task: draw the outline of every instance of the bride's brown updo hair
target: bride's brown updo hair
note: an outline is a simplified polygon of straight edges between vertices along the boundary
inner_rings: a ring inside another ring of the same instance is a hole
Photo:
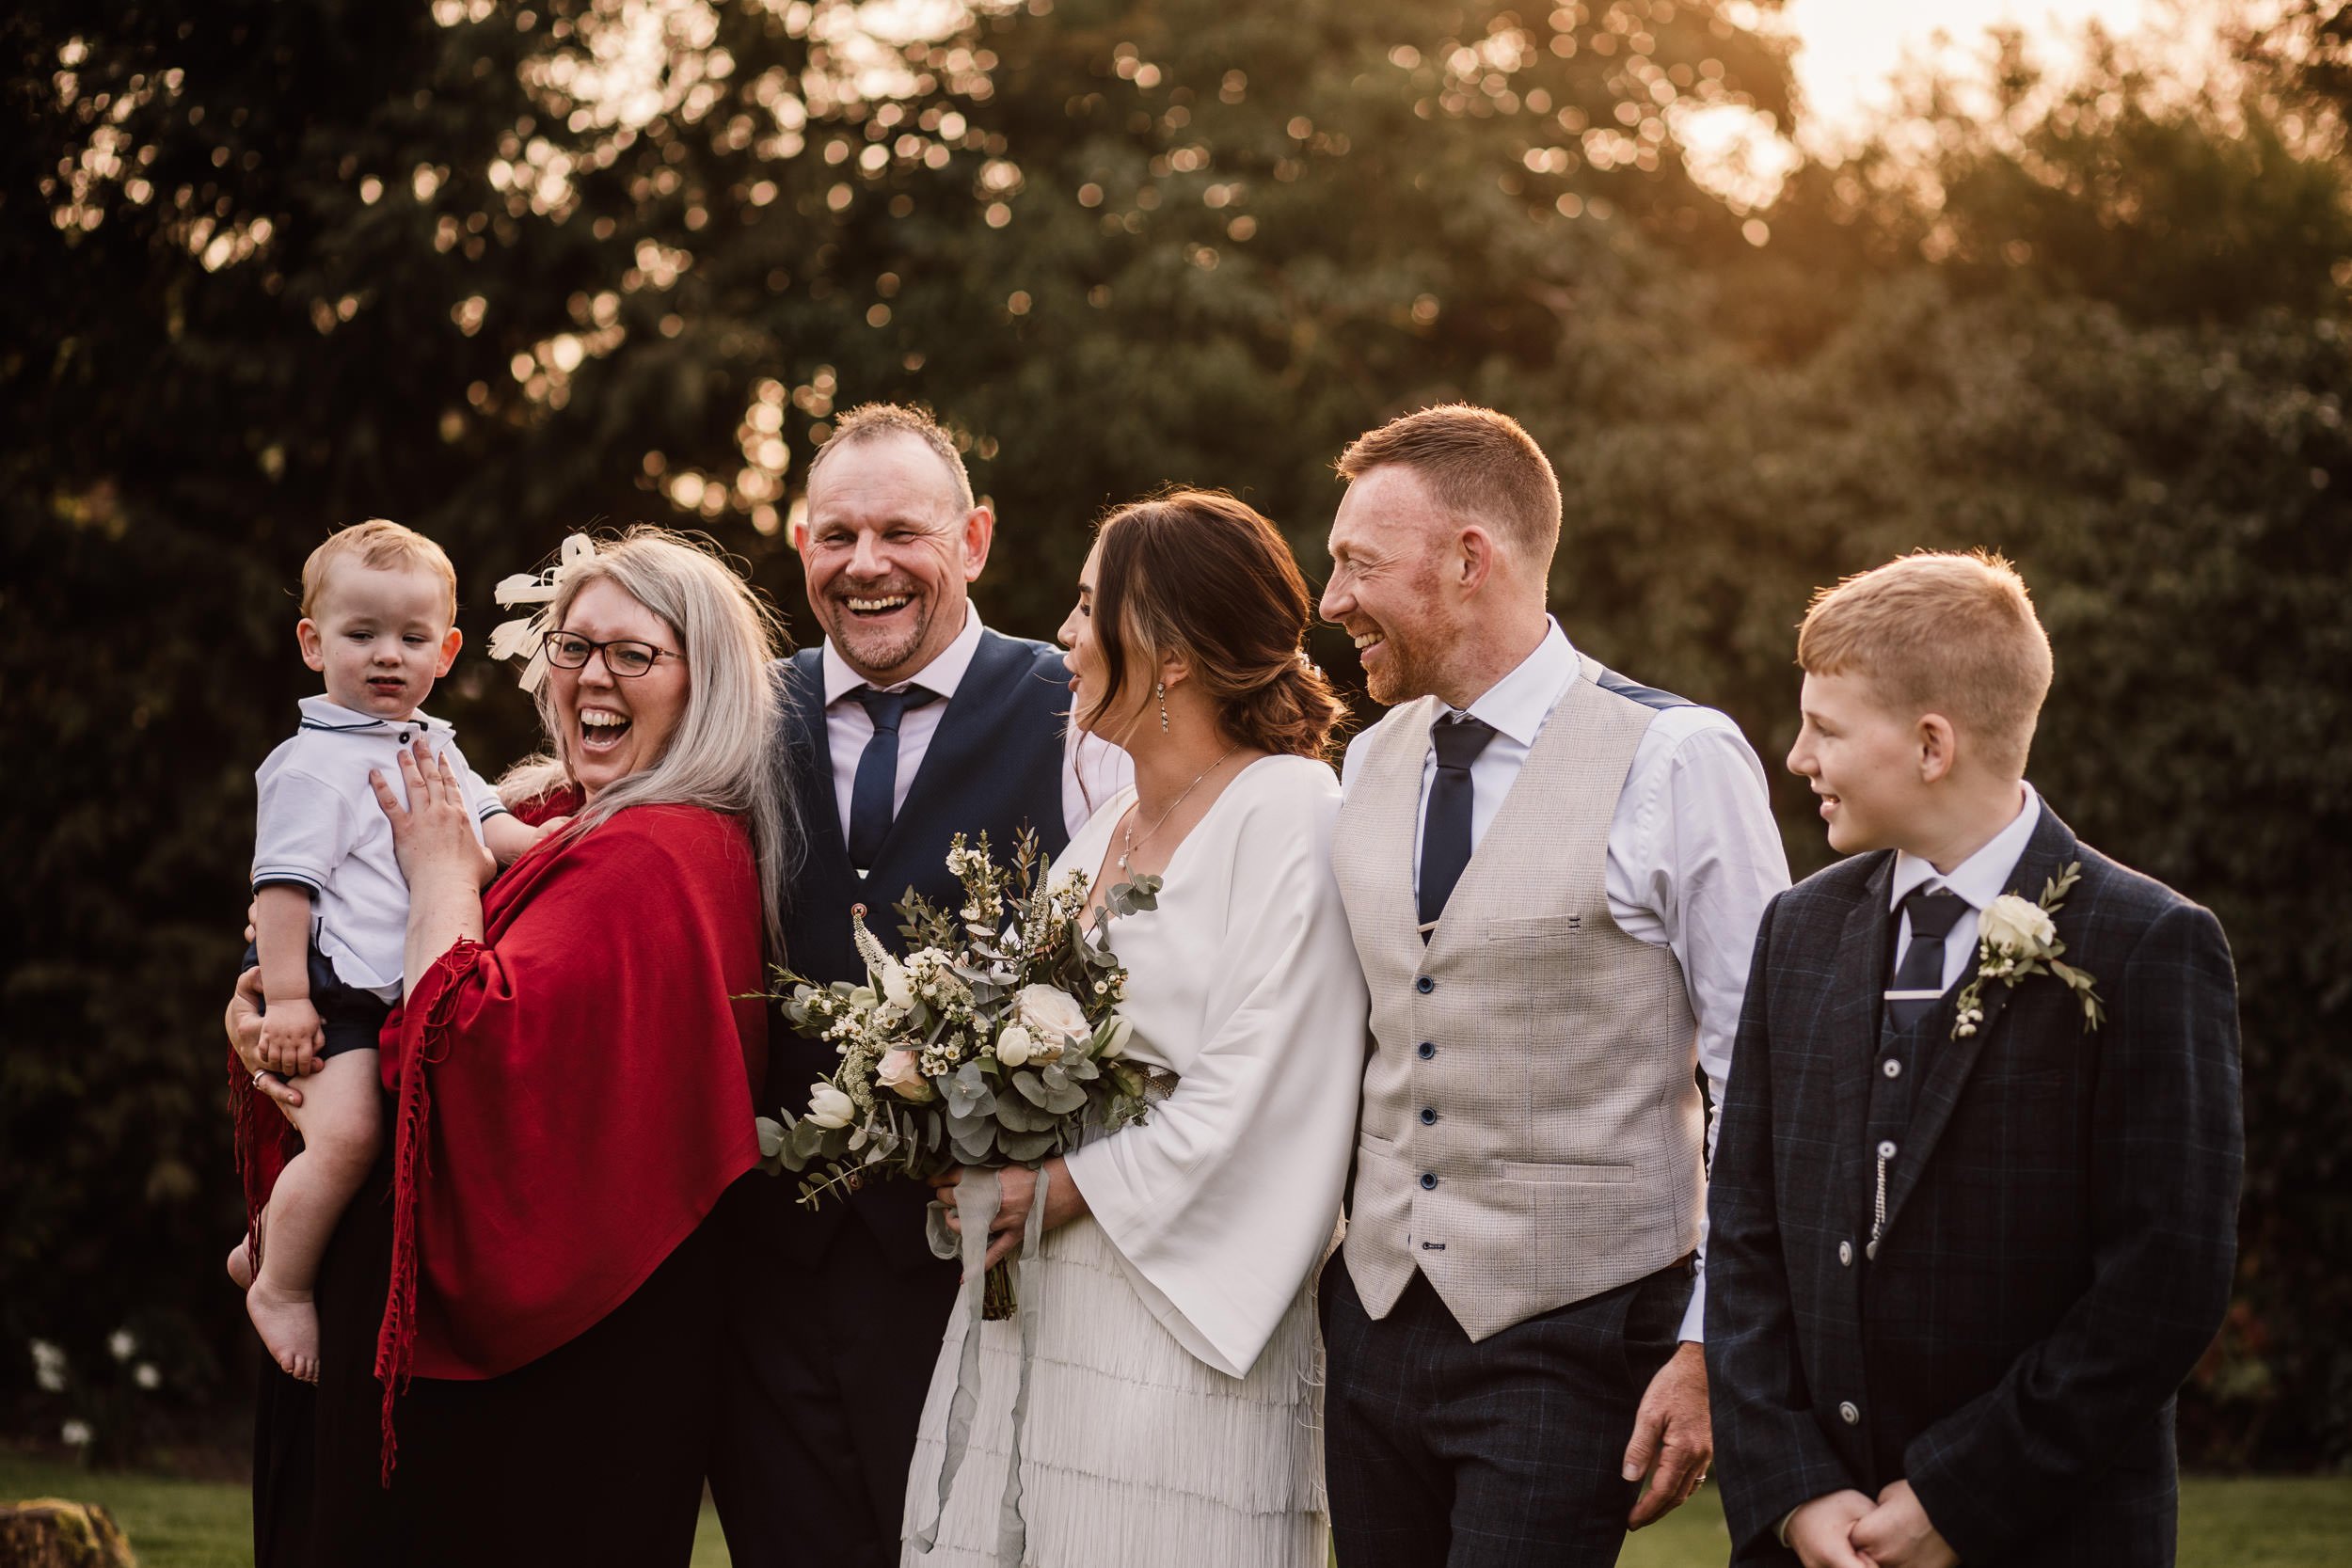
[[[1243,745],[1277,753],[1323,757],[1346,707],[1325,676],[1305,656],[1302,641],[1311,624],[1311,598],[1287,544],[1266,517],[1224,492],[1177,488],[1120,508],[1102,520],[1094,618],[1109,681],[1101,707],[1113,707],[1126,685],[1129,652],[1183,651],[1191,657],[1193,677],[1219,706],[1221,727]]]

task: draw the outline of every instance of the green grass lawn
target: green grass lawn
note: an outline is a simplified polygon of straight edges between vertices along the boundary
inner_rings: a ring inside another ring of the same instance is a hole
[[[2179,1568],[2345,1568],[2352,1563],[2352,1478],[2191,1479],[2184,1482]],[[236,1485],[133,1474],[97,1473],[0,1450],[0,1502],[53,1496],[105,1504],[123,1526],[144,1568],[247,1568],[251,1561],[247,1493]],[[1621,1560],[1623,1568],[1721,1568],[1729,1547],[1712,1486],[1697,1499],[1657,1526],[1629,1538]],[[692,1568],[725,1568],[728,1560],[713,1513],[705,1506]]]

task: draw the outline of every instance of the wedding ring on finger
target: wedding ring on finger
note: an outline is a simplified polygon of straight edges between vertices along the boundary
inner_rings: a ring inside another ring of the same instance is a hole
[[[264,1080],[270,1076],[270,1070],[264,1068],[255,1069],[252,1075],[251,1081],[254,1087],[258,1088],[262,1086]]]

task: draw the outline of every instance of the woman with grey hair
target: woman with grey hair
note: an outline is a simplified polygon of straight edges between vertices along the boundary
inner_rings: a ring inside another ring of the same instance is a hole
[[[255,1501],[262,1563],[685,1563],[691,1555],[715,1402],[716,1257],[704,1223],[723,1190],[757,1160],[752,1094],[764,1069],[763,934],[771,935],[789,812],[773,762],[772,618],[716,553],[662,530],[638,529],[565,565],[538,639],[548,752],[510,772],[501,790],[524,820],[562,824],[485,892],[464,800],[428,756],[402,757],[406,800],[377,785],[410,889],[405,998],[386,1030],[386,1088],[396,1108],[377,1201],[352,1204],[319,1280],[323,1360],[308,1454],[271,1423],[286,1410],[264,1405]],[[308,1539],[288,1542],[284,1512],[308,1506]],[[300,1091],[264,1080],[277,1099]]]

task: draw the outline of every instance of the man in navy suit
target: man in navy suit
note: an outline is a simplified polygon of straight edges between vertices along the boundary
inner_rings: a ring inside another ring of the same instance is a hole
[[[777,665],[788,696],[784,749],[806,843],[787,895],[785,962],[818,984],[864,976],[850,936],[851,910],[865,904],[877,937],[898,943],[894,906],[912,889],[951,906],[961,892],[944,863],[953,835],[984,833],[1005,854],[1026,827],[1050,855],[1124,782],[1124,754],[1070,731],[1068,676],[1058,649],[984,629],[966,594],[987,562],[995,519],[975,496],[954,442],[922,409],[869,404],[843,416],[809,470],[807,520],[795,530],[809,601],[826,641]],[[929,1252],[919,1183],[886,1183],[813,1211],[798,1206],[793,1180],[753,1173],[727,1195],[729,1364],[711,1465],[711,1485],[737,1568],[880,1568],[898,1562],[903,1492],[927,1386],[956,1289],[957,1268]],[[775,1030],[762,1111],[806,1108],[811,1084],[838,1066],[832,1047]]]
[[[1738,1563],[1938,1568],[1950,1563],[2153,1568],[2173,1562],[2177,1509],[2173,1396],[2220,1324],[2230,1296],[2242,1154],[2234,978],[2224,934],[2210,912],[2081,844],[2024,780],[2026,756],[2052,670],[2048,643],[2019,578],[1997,557],[1924,554],[1905,557],[1819,595],[1800,633],[1804,723],[1788,765],[1813,786],[1833,848],[1851,855],[1775,900],[1758,936],[1712,1172],[1706,1340],[1721,1482]]]

